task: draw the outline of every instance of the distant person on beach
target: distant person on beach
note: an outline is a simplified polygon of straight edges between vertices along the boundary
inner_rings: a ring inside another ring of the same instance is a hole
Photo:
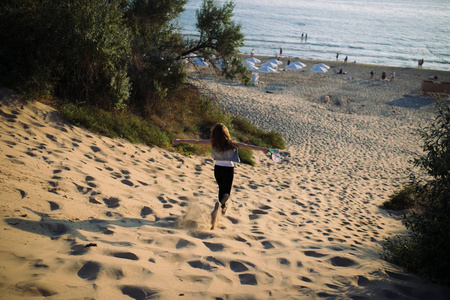
[[[182,143],[204,145],[211,145],[214,162],[214,176],[219,188],[218,197],[218,202],[216,202],[212,214],[211,229],[214,229],[216,223],[219,217],[219,205],[221,208],[221,213],[225,214],[227,207],[227,202],[229,199],[233,182],[234,174],[234,162],[240,162],[238,152],[239,148],[261,151],[265,153],[269,152],[268,148],[255,146],[236,142],[231,139],[228,129],[224,124],[218,123],[211,128],[210,139],[206,140],[193,140],[173,139],[172,143],[175,145]]]
[[[423,63],[424,63],[424,59],[423,58],[418,61],[418,66],[421,67],[422,67]]]
[[[290,59],[288,59],[287,64],[288,65],[290,65]]]
[[[372,69],[370,73],[371,79],[375,78],[374,77],[374,70]]]
[[[284,49],[280,48],[279,53],[279,58],[283,57],[282,56],[283,50]]]
[[[254,57],[255,52],[253,48],[251,51],[251,57]]]
[[[386,80],[387,75],[386,72],[382,72],[381,76],[381,80],[383,81]]]
[[[338,52],[336,55],[336,60],[338,60],[339,54]]]
[[[347,55],[344,60],[344,63],[347,63],[348,57]]]
[[[391,74],[391,76],[390,81],[393,82],[395,78],[395,72],[394,70]]]

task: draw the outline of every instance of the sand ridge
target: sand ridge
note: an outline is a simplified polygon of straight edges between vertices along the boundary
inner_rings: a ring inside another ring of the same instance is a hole
[[[230,207],[215,231],[209,230],[210,215],[217,192],[212,173],[213,161],[208,157],[187,157],[157,148],[131,144],[122,140],[105,138],[64,122],[53,109],[41,103],[23,104],[13,92],[3,89],[0,111],[0,196],[1,200],[0,299],[20,299],[28,297],[59,299],[314,299],[446,299],[448,290],[406,273],[379,258],[379,244],[385,237],[405,230],[402,224],[377,206],[407,180],[410,156],[420,152],[419,138],[414,134],[420,120],[429,120],[433,115],[429,104],[415,108],[385,103],[399,100],[396,96],[378,100],[380,105],[372,105],[370,97],[344,105],[320,102],[327,90],[314,93],[316,84],[292,85],[292,80],[303,81],[298,75],[273,74],[293,77],[282,85],[273,78],[261,78],[262,86],[242,88],[239,84],[201,78],[202,89],[219,92],[221,105],[239,113],[267,130],[274,129],[284,133],[290,147],[282,152],[283,162],[277,165],[262,153],[255,153],[256,167],[241,165],[237,166]],[[338,79],[321,77],[320,81],[330,80],[330,86],[343,100],[345,92]],[[315,74],[304,73],[314,84]],[[415,100],[422,103],[417,95],[408,90]],[[265,92],[270,85],[272,93]]]

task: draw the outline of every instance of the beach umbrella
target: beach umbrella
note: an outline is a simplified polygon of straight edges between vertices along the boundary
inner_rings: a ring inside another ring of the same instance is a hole
[[[244,61],[243,64],[245,66],[252,65],[256,64],[254,62],[246,61]]]
[[[267,62],[261,65],[264,66],[268,66],[268,67],[276,69],[278,66],[279,65],[271,62]]]
[[[278,65],[282,65],[283,63],[281,61],[277,60],[272,60],[268,62]]]
[[[245,60],[244,61],[244,62],[247,61],[254,63],[261,63],[261,61],[259,59],[252,57],[250,58],[249,58]]]
[[[299,61],[292,63],[293,64],[300,65],[302,67],[306,67],[306,64],[303,63]]]
[[[250,64],[249,64],[247,69],[251,71],[255,71],[258,70],[258,67],[254,66],[256,65]]]
[[[301,66],[297,64],[292,64],[285,66],[285,69],[298,70],[302,69],[302,66]]]
[[[258,69],[259,72],[269,73],[271,73],[278,72],[276,70],[268,66],[264,66]]]

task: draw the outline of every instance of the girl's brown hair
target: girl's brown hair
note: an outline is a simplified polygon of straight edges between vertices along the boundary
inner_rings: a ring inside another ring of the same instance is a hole
[[[224,124],[220,123],[214,125],[211,129],[211,137],[212,147],[219,151],[224,151],[237,148],[237,146],[235,142],[231,140],[231,137],[229,133],[228,129]]]

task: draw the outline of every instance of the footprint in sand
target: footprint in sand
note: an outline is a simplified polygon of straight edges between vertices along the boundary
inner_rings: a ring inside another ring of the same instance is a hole
[[[53,142],[57,142],[57,140],[55,136],[50,134],[46,134],[46,137],[52,141]]]
[[[267,241],[263,241],[262,244],[264,248],[264,249],[268,250],[269,249],[275,248],[271,242]]]
[[[86,176],[85,178],[85,182],[86,181],[88,186],[92,188],[96,188],[97,186],[96,184],[91,181],[95,181],[95,178],[91,176]]]
[[[152,290],[145,287],[134,286],[130,286],[126,285],[128,286],[123,286],[120,288],[123,294],[137,300],[146,299],[153,299],[157,298],[158,291]]]
[[[347,258],[339,256],[337,256],[330,259],[330,260],[333,266],[345,267],[349,267],[354,265],[357,264],[354,260]]]
[[[313,281],[309,278],[304,276],[298,278],[303,281],[309,283]]]
[[[258,284],[256,278],[257,277],[253,274],[247,273],[245,274],[239,274],[239,278],[242,285],[256,285]]]
[[[90,146],[91,150],[95,153],[102,151],[101,150],[99,147],[95,146],[91,146],[91,148]]]
[[[196,246],[195,244],[187,240],[183,239],[179,239],[179,240],[176,245],[176,249],[187,248],[191,248]]]
[[[114,197],[109,197],[111,198],[104,198],[103,200],[105,204],[106,204],[108,208],[116,208],[120,206],[119,202],[121,201],[119,199]]]
[[[126,185],[131,187],[134,186],[134,183],[127,179],[123,179],[122,181],[121,179],[121,183],[125,184]]]
[[[231,261],[230,263],[230,267],[233,272],[237,273],[244,272],[249,270],[247,266],[244,264],[238,261]]]
[[[215,243],[203,242],[207,248],[208,247],[212,252],[216,252],[223,251],[225,247],[224,246],[223,244],[219,243]]]
[[[284,267],[290,267],[291,264],[290,261],[285,258],[278,258],[277,260],[280,265]]]
[[[101,265],[99,263],[91,261],[87,261],[83,266],[77,273],[80,278],[85,279],[91,281],[96,279],[100,270]]]
[[[50,205],[50,209],[51,211],[58,210],[60,207],[57,203],[52,201],[48,201]]]
[[[126,259],[131,260],[139,260],[139,259],[134,253],[128,252],[116,252],[111,254],[113,255],[111,256],[118,258]]]
[[[189,261],[188,263],[192,268],[203,269],[201,270],[211,271],[213,269],[217,269],[217,267],[214,267],[207,263],[205,263],[199,260],[195,260],[193,261]]]
[[[318,258],[320,258],[325,256],[327,255],[314,251],[304,251],[304,254],[307,256]]]
[[[153,210],[149,207],[148,206],[144,206],[141,210],[141,216],[142,218],[146,218],[146,216],[152,214],[153,212]]]
[[[90,247],[88,247],[85,245],[73,243],[71,246],[71,250],[69,253],[69,255],[73,255],[75,256],[79,255],[83,255],[87,253],[89,251]]]

